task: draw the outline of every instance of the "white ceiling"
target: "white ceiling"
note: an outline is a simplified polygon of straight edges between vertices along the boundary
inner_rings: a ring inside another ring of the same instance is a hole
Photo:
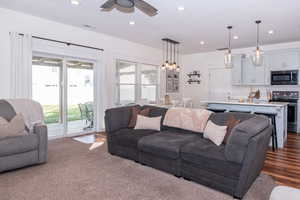
[[[226,25],[234,25],[233,35],[238,35],[239,39],[233,41],[233,48],[255,46],[256,28],[254,21],[260,18],[263,22],[261,28],[261,44],[268,44],[295,41],[300,41],[300,0],[210,0],[206,1],[194,0],[145,0],[159,10],[159,14],[154,17],[150,17],[137,10],[133,13],[122,13],[115,9],[111,12],[101,12],[99,7],[106,0],[81,0],[80,6],[74,6],[70,4],[70,0],[0,0],[0,7],[8,8],[44,18],[80,27],[86,24],[96,27],[95,31],[115,36],[157,48],[162,48],[161,38],[167,37],[182,42],[181,52],[186,54],[191,53],[210,51],[227,46],[227,36]],[[266,32],[271,29],[275,29],[275,34],[271,36]],[[178,11],[177,7],[181,5],[185,7],[185,11]],[[135,21],[135,25],[130,27],[129,23],[131,20]],[[205,41],[205,45],[200,45],[201,40]]]

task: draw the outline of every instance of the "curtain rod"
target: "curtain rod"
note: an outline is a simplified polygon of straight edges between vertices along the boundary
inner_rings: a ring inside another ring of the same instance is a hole
[[[104,49],[94,47],[83,45],[78,44],[69,42],[66,42],[58,40],[51,39],[42,37],[34,36],[31,37],[34,38],[48,41],[60,43],[65,44],[69,46],[71,45],[80,47],[92,49],[102,51],[104,51]],[[24,34],[20,33],[18,34],[24,36]]]

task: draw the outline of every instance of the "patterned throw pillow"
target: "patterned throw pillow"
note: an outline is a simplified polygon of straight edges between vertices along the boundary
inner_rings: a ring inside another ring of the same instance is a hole
[[[137,118],[138,115],[147,116],[145,117],[149,116],[150,112],[150,108],[148,108],[142,109],[137,107],[133,107],[132,110],[131,118],[129,123],[128,126],[130,128],[134,128],[136,124]]]
[[[227,128],[227,130],[223,143],[226,144],[233,129],[233,128],[241,122],[242,121],[237,119],[233,116],[231,116],[227,122],[226,124]]]
[[[23,135],[26,133],[25,128],[25,124],[24,120],[23,115],[19,113],[10,121],[8,121],[2,117],[0,117],[0,138],[18,136]]]

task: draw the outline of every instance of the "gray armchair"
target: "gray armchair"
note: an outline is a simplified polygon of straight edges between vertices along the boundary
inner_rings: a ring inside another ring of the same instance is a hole
[[[48,143],[47,126],[39,124],[34,126],[34,132],[32,133],[21,136],[10,137],[0,138],[0,172],[2,172],[37,164],[45,163],[47,160]],[[0,116],[10,121],[16,114],[12,107],[4,100],[0,100]]]

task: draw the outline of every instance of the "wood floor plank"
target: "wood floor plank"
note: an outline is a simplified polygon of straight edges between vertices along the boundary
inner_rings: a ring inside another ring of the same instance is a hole
[[[264,168],[263,167],[263,172],[273,177],[277,184],[289,186],[294,187],[300,189],[300,135],[289,133],[285,147],[274,152],[270,149],[268,150]]]

